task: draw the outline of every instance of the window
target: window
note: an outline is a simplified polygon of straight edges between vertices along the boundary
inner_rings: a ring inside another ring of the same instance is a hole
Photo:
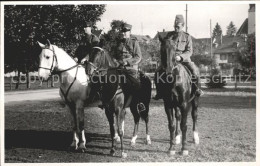
[[[227,55],[223,54],[220,55],[220,60],[226,60],[227,59]]]

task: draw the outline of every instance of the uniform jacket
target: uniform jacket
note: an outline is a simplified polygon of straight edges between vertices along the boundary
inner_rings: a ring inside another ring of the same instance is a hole
[[[174,31],[171,32],[170,31],[166,37],[166,38],[174,40],[176,43],[176,52],[180,54],[180,56],[183,58],[183,62],[191,62],[190,56],[192,55],[193,50],[192,45],[192,41],[191,37],[188,33],[184,32],[183,31],[179,33],[179,34]]]
[[[131,38],[127,39],[125,40],[127,41],[118,43],[117,47],[116,48],[115,58],[118,60],[123,60],[123,61],[128,63],[129,66],[137,70],[138,69],[138,65],[140,62],[142,58],[142,55],[140,47],[138,42],[137,39],[133,38]]]

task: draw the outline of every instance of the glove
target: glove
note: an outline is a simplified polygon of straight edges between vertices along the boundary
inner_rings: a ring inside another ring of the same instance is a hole
[[[178,62],[182,60],[183,59],[179,56],[176,56],[175,60],[176,58],[176,62],[177,60]]]
[[[73,59],[77,62],[78,62],[78,58],[76,57]]]

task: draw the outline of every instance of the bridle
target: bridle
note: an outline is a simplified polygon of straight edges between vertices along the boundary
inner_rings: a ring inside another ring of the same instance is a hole
[[[53,45],[52,48],[52,49],[46,47],[42,49],[47,49],[52,51],[53,53],[53,58],[51,67],[49,68],[39,66],[39,68],[47,70],[50,70],[51,75],[52,74],[54,70],[54,62],[55,60],[57,65],[57,59],[54,49]]]
[[[55,74],[59,74],[63,72],[67,71],[79,66],[79,64],[77,64],[67,69],[59,71],[55,71],[54,60],[56,63],[56,67],[58,63],[56,54],[53,46],[52,45],[52,49],[46,47],[42,49],[47,49],[52,51],[53,53],[53,58],[51,67],[49,68],[39,66],[38,68],[44,69],[46,70],[50,70],[51,75]]]
[[[94,68],[94,72],[92,73],[98,73],[100,70],[98,66],[97,66],[93,63],[89,61],[85,61],[87,62],[85,63],[90,65]],[[96,46],[91,49],[96,49],[100,50],[102,54],[105,52],[103,48]]]

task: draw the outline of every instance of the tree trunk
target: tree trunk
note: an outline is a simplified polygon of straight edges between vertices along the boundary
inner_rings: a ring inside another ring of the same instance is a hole
[[[55,77],[51,76],[51,87],[54,87],[54,78]]]
[[[26,83],[27,89],[30,89],[30,78],[29,71],[26,71]]]
[[[19,88],[20,80],[20,71],[18,69],[18,73],[17,80],[18,78],[15,89],[18,89]]]

